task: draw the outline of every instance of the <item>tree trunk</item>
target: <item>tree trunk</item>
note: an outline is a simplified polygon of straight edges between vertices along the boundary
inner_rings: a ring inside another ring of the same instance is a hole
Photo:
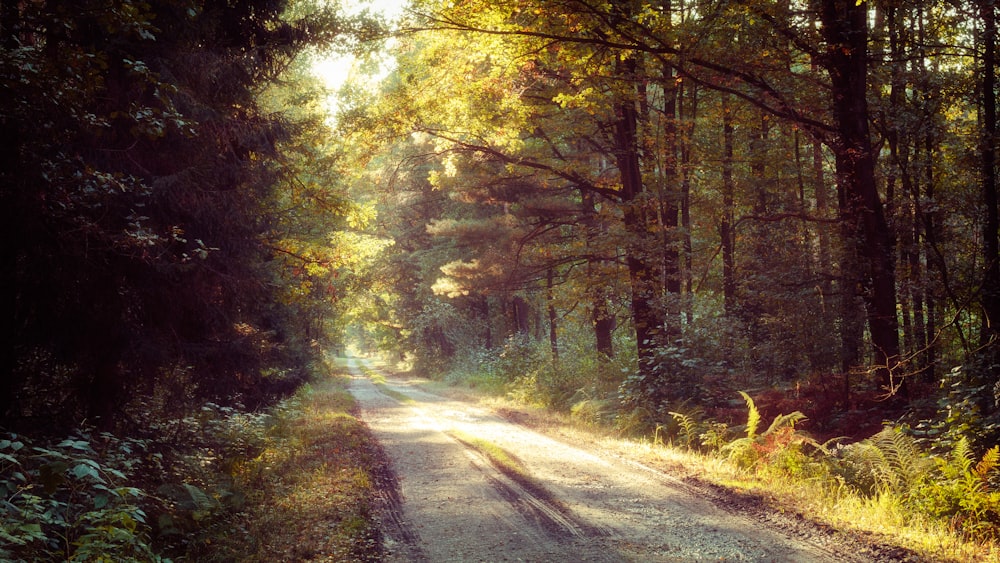
[[[665,119],[663,153],[665,157],[660,164],[663,183],[660,187],[660,212],[662,251],[662,269],[664,296],[664,342],[670,342],[681,336],[681,326],[680,322],[682,281],[681,264],[681,255],[678,244],[681,207],[681,192],[677,185],[677,165],[678,143],[677,124],[678,90],[672,68],[668,66],[663,71],[663,81],[665,85],[663,114]]]
[[[591,302],[591,315],[595,338],[596,349],[600,359],[608,359],[614,357],[614,351],[612,335],[616,322],[614,317],[608,307],[608,291],[605,283],[595,275],[595,271],[601,266],[602,258],[594,255],[593,233],[599,230],[604,231],[597,223],[593,192],[581,189],[581,200],[583,220],[585,227],[587,245],[589,257],[587,263],[588,282]]]
[[[693,141],[694,131],[697,115],[697,85],[693,83],[684,83],[688,88],[681,87],[681,101],[685,100],[683,93],[688,92],[689,104],[680,106],[683,126],[680,139],[681,169],[681,213],[683,264],[683,310],[688,325],[694,321],[693,270],[693,255],[690,193],[691,189],[691,174],[694,146]]]
[[[552,267],[547,270],[547,294],[546,292],[549,330],[549,338],[552,357],[553,365],[557,367],[559,363],[559,354],[557,328],[557,316],[554,301],[554,273]]]
[[[817,242],[817,270],[820,276],[821,308],[824,329],[829,334],[835,333],[835,309],[833,305],[834,290],[832,277],[833,269],[831,250],[831,234],[827,223],[817,223],[815,227]],[[822,143],[814,139],[812,146],[812,182],[815,201],[815,212],[817,217],[828,218],[830,213],[829,190],[826,181]],[[823,366],[815,366],[819,369],[827,369],[837,364],[833,354],[828,354],[822,361]]]
[[[731,317],[735,314],[737,309],[735,271],[733,226],[734,222],[734,198],[735,188],[733,176],[734,158],[734,127],[728,95],[723,95],[722,109],[723,117],[723,147],[722,178],[722,215],[719,226],[723,264],[723,276],[724,310],[727,316]]]
[[[527,301],[519,296],[514,296],[511,303],[511,309],[514,331],[518,335],[527,337],[531,337],[531,308]]]
[[[899,392],[901,382],[894,379],[894,370],[899,358],[899,342],[896,303],[893,242],[883,211],[883,205],[876,189],[874,152],[870,137],[868,121],[867,88],[868,59],[867,54],[867,3],[859,3],[854,0],[823,0],[820,13],[828,49],[823,62],[831,78],[834,117],[838,135],[832,146],[836,154],[838,184],[843,186],[841,215],[856,230],[856,242],[863,260],[864,297],[876,371],[880,383],[891,393]]]
[[[982,226],[984,274],[981,293],[982,311],[983,316],[980,335],[980,346],[989,347],[1000,335],[1000,250],[998,209],[996,159],[997,143],[996,66],[996,47],[997,29],[995,0],[981,0],[979,8],[983,22],[983,61],[982,80],[983,128],[981,146],[981,179],[982,203],[984,212]],[[994,360],[1000,358],[1000,352],[994,349],[989,353]]]
[[[637,111],[635,99],[625,98],[617,104],[614,131],[615,154],[621,182],[621,197],[625,227],[629,235],[626,260],[631,288],[631,309],[636,338],[639,370],[651,376],[655,360],[655,352],[663,339],[664,316],[658,302],[660,277],[649,259],[649,218],[642,196],[644,189],[641,174],[637,133]],[[635,78],[635,61],[631,59],[619,60],[618,75],[630,82]]]

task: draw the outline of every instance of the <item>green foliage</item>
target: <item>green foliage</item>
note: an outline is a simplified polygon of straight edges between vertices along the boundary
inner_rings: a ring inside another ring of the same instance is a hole
[[[692,355],[690,350],[681,346],[667,346],[654,349],[654,357],[646,369],[637,369],[626,376],[619,390],[619,396],[624,408],[629,409],[640,407],[653,413],[657,422],[669,420],[669,412],[684,402],[696,400],[704,394],[703,377],[706,367],[701,359]]]
[[[937,416],[932,420],[926,420],[917,425],[918,433],[934,442],[937,447],[949,448],[966,438],[973,446],[983,448],[1000,441],[1000,409],[996,408],[1000,390],[996,377],[1000,367],[992,362],[987,353],[973,358],[965,364],[954,368],[943,376],[940,383],[940,396],[937,402]]]
[[[146,455],[146,441],[122,440],[105,433],[97,434],[82,432],[55,444],[35,445],[24,435],[7,434],[0,441],[0,494],[3,498],[0,532],[0,558],[13,561],[106,561],[165,561],[150,547],[151,527],[143,506],[148,494],[138,488],[127,485],[128,478],[145,462],[157,463],[158,457]]]
[[[506,388],[508,382],[492,368],[498,352],[482,348],[476,348],[467,351],[454,361],[443,379],[451,385],[463,384],[473,388],[480,389],[492,394],[502,394]]]
[[[678,412],[672,411],[668,413],[673,419],[677,425],[676,442],[689,450],[700,450],[705,445],[702,437],[707,433],[710,422],[705,420],[704,411],[699,407],[695,407],[685,412]]]
[[[835,452],[838,462],[835,470],[846,483],[868,495],[885,494],[907,495],[924,480],[928,478],[932,463],[922,451],[914,438],[897,428],[887,426],[877,434],[866,440],[856,443],[838,447]]]
[[[319,204],[326,203],[322,221],[344,210],[327,189],[281,197],[292,183],[334,185],[329,167],[308,183],[289,139],[314,117],[265,107],[258,98],[306,46],[328,44],[339,31],[329,8],[315,9],[308,20],[283,20],[284,2],[145,2],[89,0],[77,6],[64,3],[4,4],[0,29],[0,80],[5,94],[0,102],[0,136],[9,142],[0,160],[0,234],[8,241],[0,255],[4,334],[11,335],[0,348],[0,412],[5,427],[43,419],[58,434],[86,419],[116,431],[142,431],[141,416],[180,368],[188,372],[184,400],[262,405],[290,392],[302,379],[299,363],[323,337],[322,319],[331,310],[316,303],[329,298],[331,271],[321,268],[305,281],[294,275],[288,260],[275,260],[275,241],[311,239]],[[295,309],[286,299],[292,282],[311,282],[310,302]],[[164,416],[181,416],[191,405],[181,405]]]
[[[497,392],[505,391],[533,403],[539,399],[534,393],[538,387],[540,374],[547,369],[540,344],[525,335],[513,335],[505,341],[503,346],[495,349],[475,348],[467,352],[459,359],[454,362],[445,380],[454,383],[462,382],[468,385]]]
[[[540,344],[526,334],[518,333],[507,338],[501,348],[497,350],[496,354],[488,369],[501,379],[508,382],[514,382],[520,379],[532,379],[537,373],[544,361]]]
[[[919,441],[899,428],[888,426],[874,436],[858,443],[838,446],[827,460],[832,474],[855,490],[866,496],[885,496],[898,499],[913,510],[935,517],[949,520],[953,526],[975,540],[1000,539],[1000,493],[995,488],[1000,460],[1000,447],[994,446],[977,457],[968,440],[961,437],[945,455],[931,454],[922,449]]]
[[[163,476],[155,491],[160,503],[156,517],[157,540],[168,552],[195,556],[206,548],[204,542],[234,525],[251,492],[239,484],[237,477],[245,473],[251,462],[288,429],[284,422],[298,411],[301,399],[309,390],[308,384],[297,394],[274,405],[266,411],[253,413],[232,407],[209,403],[180,419],[155,423],[153,429],[170,455],[171,473]]]
[[[923,482],[913,495],[913,504],[923,511],[934,516],[948,518],[960,529],[975,539],[1000,539],[1000,491],[995,490],[1000,454],[1000,447],[995,446],[986,451],[978,462],[966,439],[960,439],[947,457],[933,457],[938,472],[934,479]]]

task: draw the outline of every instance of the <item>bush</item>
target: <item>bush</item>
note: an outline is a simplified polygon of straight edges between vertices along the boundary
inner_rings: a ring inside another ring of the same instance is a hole
[[[935,445],[953,447],[963,438],[968,439],[973,448],[985,448],[1000,441],[1000,407],[1000,384],[996,380],[996,373],[1000,372],[1000,367],[989,356],[984,354],[961,366],[956,367],[942,377],[940,384],[942,392],[937,404],[937,415],[934,420],[921,422],[918,427],[921,433],[934,440]]]
[[[642,369],[637,369],[626,376],[619,389],[619,394],[623,407],[628,410],[643,409],[653,414],[653,422],[657,424],[664,423],[670,420],[669,412],[687,401],[696,401],[703,394],[702,379],[704,368],[703,362],[691,354],[687,348],[672,346],[666,346],[657,349],[649,365]]]
[[[0,525],[0,558],[13,561],[106,561],[111,553],[117,561],[163,561],[150,546],[150,529],[145,511],[140,505],[147,495],[142,489],[126,485],[130,473],[145,459],[156,461],[156,456],[144,457],[146,443],[138,440],[123,440],[106,433],[81,432],[55,444],[34,445],[27,437],[7,433],[0,441],[0,492],[4,500],[0,510],[3,514]]]

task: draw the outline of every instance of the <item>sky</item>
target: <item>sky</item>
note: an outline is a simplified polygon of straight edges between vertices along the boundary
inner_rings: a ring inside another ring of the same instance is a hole
[[[331,54],[327,57],[318,59],[313,65],[313,72],[318,76],[323,79],[330,90],[336,92],[346,81],[354,64],[354,57],[350,55]],[[408,0],[344,0],[342,5],[347,15],[356,14],[366,9],[375,12],[380,13],[388,19],[394,19],[401,15]]]

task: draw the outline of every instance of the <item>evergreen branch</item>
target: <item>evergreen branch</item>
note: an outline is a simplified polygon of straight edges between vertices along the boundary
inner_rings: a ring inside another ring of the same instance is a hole
[[[492,157],[503,163],[551,173],[558,177],[567,181],[583,190],[592,192],[610,200],[620,200],[621,196],[619,191],[598,186],[585,177],[575,171],[563,170],[547,164],[530,159],[510,155],[498,149],[484,145],[470,143],[459,139],[442,131],[429,128],[419,128],[419,131],[426,133],[437,138],[451,142],[462,151],[470,152]]]

